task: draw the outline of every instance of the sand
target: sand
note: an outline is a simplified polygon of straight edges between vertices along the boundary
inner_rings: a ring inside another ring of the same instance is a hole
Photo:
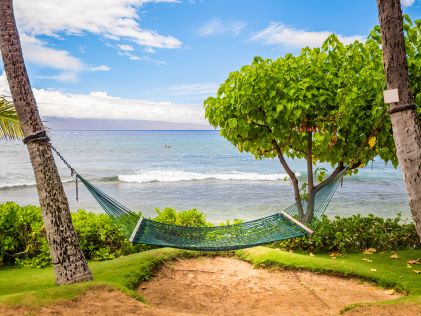
[[[179,260],[166,263],[150,281],[140,284],[138,291],[146,300],[147,304],[138,301],[118,291],[102,287],[93,289],[73,300],[35,310],[6,308],[0,306],[0,315],[21,315],[29,313],[33,315],[140,315],[151,316],[174,315],[301,315],[337,315],[346,306],[353,303],[374,302],[398,298],[400,295],[358,280],[314,273],[303,271],[255,269],[248,263],[234,258],[224,257],[203,257],[202,258]],[[417,305],[398,306],[361,306],[345,315],[421,315],[421,311]]]
[[[347,305],[359,302],[372,302],[397,298],[397,294],[387,295],[386,291],[355,279],[348,279],[307,272],[254,269],[249,263],[232,258],[223,257],[207,258],[209,257],[168,263],[158,272],[156,277],[139,287],[139,293],[144,296],[150,306],[172,312],[178,315],[336,315]]]

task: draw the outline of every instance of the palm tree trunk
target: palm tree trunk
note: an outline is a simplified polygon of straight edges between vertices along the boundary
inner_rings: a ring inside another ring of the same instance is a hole
[[[51,149],[46,142],[33,141],[26,144],[34,171],[37,187],[47,238],[56,276],[56,284],[63,284],[91,280],[92,275],[88,267],[87,262],[79,245],[78,239],[73,227],[68,204],[53,156]],[[13,10],[13,0],[0,0],[0,46],[5,69],[14,103],[22,128],[25,137],[38,132],[44,130],[38,111],[27,73],[22,54],[19,36],[16,26]]]
[[[416,112],[416,106],[411,94],[406,56],[405,45],[403,30],[403,24],[400,0],[377,0],[380,21],[382,32],[383,54],[384,68],[387,80],[388,89],[398,89],[399,95],[399,102],[392,103],[389,110],[391,117],[393,132],[398,160],[404,175],[404,178],[409,198],[409,203],[418,235],[421,239],[421,133],[420,122]]]

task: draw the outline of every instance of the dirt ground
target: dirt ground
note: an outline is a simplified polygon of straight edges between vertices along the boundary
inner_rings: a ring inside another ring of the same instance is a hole
[[[222,257],[204,258],[167,263],[149,282],[142,284],[139,288],[139,293],[144,296],[150,306],[162,308],[175,314],[184,315],[336,315],[346,306],[352,303],[388,300],[399,297],[395,294],[387,294],[386,291],[360,281],[307,272],[255,269],[248,263],[232,258]]]
[[[37,310],[13,309],[0,306],[0,315],[66,315],[70,316],[81,315],[143,315],[148,316],[181,315],[187,316],[200,315],[336,315],[346,306],[353,303],[371,302],[394,299],[400,296],[355,279],[348,279],[307,272],[255,269],[249,264],[234,258],[218,257],[212,258],[204,257],[200,258],[169,262],[156,272],[156,276],[149,281],[140,285],[138,291],[147,301],[146,305],[117,291],[100,288],[96,288],[73,300]],[[415,305],[385,306],[366,306],[352,311],[346,315],[421,315],[419,307]]]

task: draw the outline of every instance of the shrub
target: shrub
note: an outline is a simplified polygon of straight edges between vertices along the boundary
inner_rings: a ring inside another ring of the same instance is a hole
[[[403,249],[416,248],[420,246],[419,240],[413,223],[408,224],[402,222],[400,213],[394,218],[384,219],[373,215],[363,216],[357,214],[350,217],[336,217],[332,220],[323,215],[314,233],[304,237],[278,242],[273,245],[275,247],[291,250],[318,252],[338,252],[342,253],[370,248],[375,248],[378,250],[399,250]]]
[[[385,219],[370,215],[365,217],[360,215],[355,215],[346,218],[338,217],[331,219],[325,217],[321,218],[313,235],[274,243],[272,246],[289,250],[320,252],[342,252],[375,248],[379,250],[396,250],[419,247],[419,240],[413,224],[402,223],[400,215],[392,219]],[[21,206],[12,202],[0,204],[0,264],[15,264],[41,268],[51,264],[48,246],[40,208],[35,206]],[[87,259],[99,261],[110,260],[120,256],[142,251],[154,248],[147,245],[134,245],[127,240],[122,230],[105,214],[97,214],[81,210],[72,214],[72,220],[79,239],[80,245]],[[213,226],[206,219],[205,215],[196,209],[178,212],[170,207],[162,210],[156,209],[157,215],[154,220],[165,223],[186,226],[196,226],[200,227]],[[219,224],[224,225],[241,223],[240,218]]]
[[[72,219],[74,227],[78,235],[80,245],[87,259],[97,260],[99,257],[101,262],[106,257],[105,253],[109,253],[110,259],[123,255],[136,252],[135,247],[129,242],[124,234],[108,215],[91,213],[84,210],[80,210],[77,212],[72,214]]]
[[[0,264],[16,264],[24,266],[36,267],[40,268],[51,264],[51,260],[44,227],[42,220],[40,208],[35,206],[20,206],[12,201],[4,204],[0,204]],[[113,259],[120,256],[145,250],[152,248],[145,245],[134,245],[127,240],[123,232],[113,222],[110,217],[104,214],[96,214],[82,210],[71,214],[73,223],[82,249],[87,259],[95,260],[99,261]]]
[[[42,221],[41,212],[39,207],[31,206],[24,206],[22,207],[15,203],[11,202],[0,204],[0,263],[7,264],[13,263],[17,257],[33,257],[39,254],[40,249],[44,249],[47,245],[44,227]]]
[[[235,218],[232,220],[227,220],[223,222],[220,223],[219,226],[223,226],[232,225],[240,224],[244,223],[244,220]]]
[[[153,219],[156,221],[169,224],[173,224],[183,226],[190,226],[201,227],[212,226],[212,224],[206,221],[206,217],[204,213],[201,212],[194,208],[194,209],[177,212],[177,211],[171,208],[164,208],[161,212],[158,208],[154,210],[159,214]]]

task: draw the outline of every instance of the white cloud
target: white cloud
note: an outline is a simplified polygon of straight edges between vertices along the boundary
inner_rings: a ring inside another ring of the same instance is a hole
[[[170,102],[155,102],[140,100],[122,98],[110,96],[105,92],[93,92],[89,94],[68,94],[53,90],[37,89],[33,89],[41,115],[68,118],[114,119],[120,119],[141,120],[171,122],[180,123],[207,124],[204,118],[204,113],[201,106],[193,105],[173,104]],[[4,72],[0,77],[0,95],[10,95],[8,84]]]
[[[242,21],[234,21],[224,22],[218,18],[214,18],[204,25],[199,29],[199,35],[203,37],[208,36],[224,34],[238,35],[242,30],[246,27],[247,23]]]
[[[62,35],[71,34],[81,35],[85,33],[90,33],[118,41],[124,39],[145,47],[146,51],[153,52],[153,48],[176,48],[181,47],[181,43],[176,37],[162,35],[152,30],[146,30],[140,26],[138,12],[140,7],[147,3],[180,3],[176,0],[76,0],[68,1],[46,0],[41,1],[25,0],[15,0],[14,4],[18,25],[21,35],[22,46],[25,59],[29,62],[40,66],[60,70],[58,74],[38,77],[45,79],[73,82],[77,81],[78,74],[82,71],[110,71],[109,67],[105,65],[93,66],[86,65],[68,51],[51,47],[45,41],[39,39],[39,35],[62,38]],[[133,59],[151,62],[161,65],[165,62],[143,57],[134,57]],[[124,52],[129,52],[134,50],[133,46],[126,44],[119,44],[119,49]],[[87,48],[79,48],[83,53]]]
[[[126,44],[120,44],[116,46],[122,51],[132,51],[134,50],[133,46]]]
[[[151,54],[155,53],[155,50],[151,47],[146,47],[145,46],[144,51]]]
[[[161,90],[165,91],[171,95],[178,96],[186,96],[199,95],[203,96],[213,94],[215,94],[219,86],[218,84],[214,83],[202,83],[198,84],[186,84],[173,86],[166,89]]]
[[[251,40],[262,42],[271,45],[278,45],[295,48],[299,48],[308,46],[311,47],[317,47],[321,45],[332,32],[324,31],[318,32],[314,32],[291,28],[276,22],[272,22],[269,26],[256,34],[252,36]],[[365,37],[358,35],[346,36],[338,35],[338,38],[345,43],[350,43],[356,40],[363,41]]]
[[[140,56],[133,53],[134,49],[131,45],[117,45],[115,46],[111,44],[107,44],[107,46],[115,48],[119,49],[118,50],[118,54],[122,56],[127,56],[130,60],[142,62],[148,62],[153,63],[160,66],[168,64],[165,61],[154,59],[147,56]],[[155,52],[152,48],[146,47],[145,46],[144,51],[149,53],[153,53]]]
[[[168,65],[167,64],[165,61],[159,60],[154,59],[147,56],[140,56],[132,54],[130,51],[118,51],[119,55],[126,56],[131,60],[136,61],[140,61],[153,63],[160,66],[164,65]]]
[[[77,72],[82,70],[84,66],[80,60],[72,56],[69,52],[62,50],[57,50],[46,46],[46,43],[36,38],[23,33],[20,37],[21,38],[22,48],[25,57],[28,61],[37,65],[44,66],[56,69],[64,70],[73,72]]]
[[[172,0],[75,0],[68,1],[46,0],[41,1],[27,0],[15,0],[15,8],[18,25],[21,30],[32,35],[41,35],[54,36],[58,37],[62,34],[82,34],[86,32],[99,35],[117,40],[122,39],[128,40],[136,43],[142,46],[161,48],[177,48],[181,46],[181,42],[175,37],[168,35],[162,35],[152,30],[147,30],[141,27],[139,23],[138,9],[146,3],[157,3],[161,2],[172,3],[177,3],[180,1]]]
[[[94,66],[86,66],[77,58],[71,55],[68,51],[56,49],[47,46],[47,43],[33,36],[31,36],[23,32],[20,36],[24,56],[27,61],[36,65],[54,69],[62,71],[58,74],[49,76],[38,76],[38,78],[52,80],[56,80],[62,82],[77,82],[77,74],[82,71],[90,71],[94,72],[99,71],[109,71],[112,69],[106,65]]]
[[[62,73],[55,75],[48,75],[50,76],[40,75],[36,76],[36,78],[40,79],[53,80],[61,82],[69,82],[73,83],[77,82],[77,73],[73,72],[62,72]]]
[[[401,4],[403,8],[404,7],[405,8],[410,6],[414,4],[415,0],[401,0]]]
[[[87,68],[88,71],[95,72],[106,72],[111,70],[111,68],[109,66],[105,65],[102,65],[98,66],[94,66]]]
[[[216,93],[219,87],[219,84],[211,82],[206,83],[181,84],[165,87],[148,89],[143,91],[144,95],[155,100],[162,100],[162,96],[169,98],[179,103],[188,104],[203,104],[203,102],[207,97],[216,95]]]

